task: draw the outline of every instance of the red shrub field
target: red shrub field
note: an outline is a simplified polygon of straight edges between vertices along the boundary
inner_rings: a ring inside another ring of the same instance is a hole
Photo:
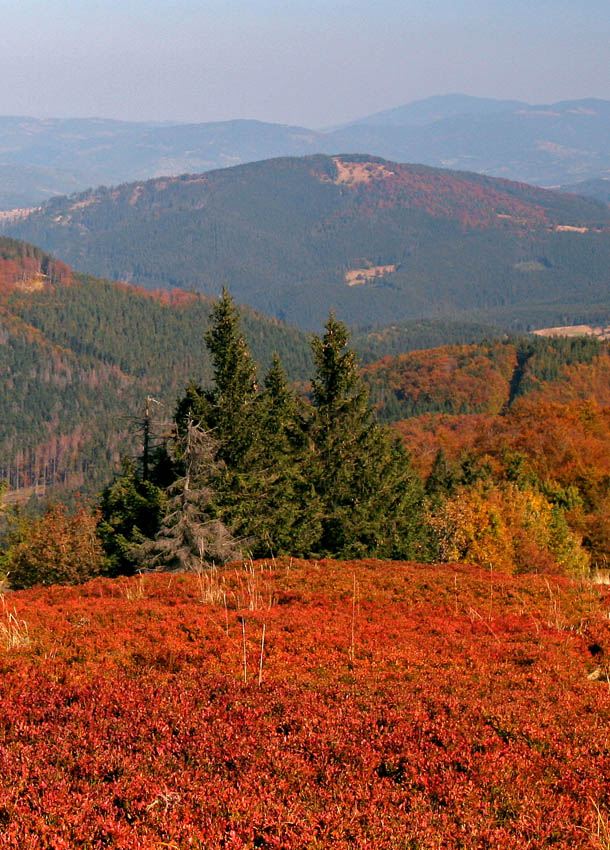
[[[587,848],[610,847],[610,691],[605,660],[610,649],[610,592],[602,585],[534,575],[510,576],[462,565],[424,566],[397,562],[278,562],[240,566],[202,575],[151,574],[131,579],[99,579],[77,587],[36,588],[6,596],[0,622],[0,848],[67,850],[71,848],[289,848],[393,850]]]

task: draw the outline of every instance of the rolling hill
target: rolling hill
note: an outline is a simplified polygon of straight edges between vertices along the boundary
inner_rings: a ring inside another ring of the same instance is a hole
[[[353,120],[335,129],[366,126],[377,127],[420,127],[432,125],[445,120],[462,116],[490,116],[529,108],[528,104],[523,101],[476,97],[462,94],[449,94],[430,97],[385,110]]]
[[[388,357],[365,367],[364,372],[381,418],[394,423],[423,476],[436,475],[443,493],[450,496],[454,515],[444,515],[449,529],[472,511],[472,526],[463,532],[472,544],[479,539],[473,529],[486,513],[488,541],[497,547],[491,560],[502,561],[502,546],[509,546],[510,533],[500,542],[510,524],[510,506],[524,491],[539,493],[564,513],[565,521],[587,551],[594,566],[605,569],[610,555],[610,462],[607,448],[610,437],[610,344],[589,338],[508,339],[471,346],[452,346]],[[523,563],[530,566],[537,560],[527,545],[522,551]],[[529,528],[539,528],[541,514],[534,512],[529,521]],[[439,448],[444,452],[439,468]]]
[[[41,246],[80,271],[153,288],[178,288],[215,295],[226,281],[238,301],[306,329],[318,329],[332,306],[349,324],[380,325],[417,318],[454,318],[513,325],[522,328],[604,320],[610,309],[610,208],[600,202],[474,174],[396,163],[364,155],[319,156],[270,160],[207,173],[133,183],[53,200],[27,217],[5,224],[5,232]]]
[[[579,195],[596,199],[610,205],[610,176],[596,178],[560,187],[561,191],[568,192]]]
[[[39,119],[32,117],[0,117],[0,210],[38,205],[51,197],[102,184],[108,185],[160,176],[208,170],[272,157],[348,151],[375,154],[392,160],[461,168],[541,185],[558,185],[599,177],[610,169],[610,102],[601,100],[579,100],[547,105],[532,105],[518,101],[444,94],[368,116],[325,131],[250,120],[239,120],[193,124],[128,122],[105,119]]]
[[[522,398],[563,404],[578,401],[591,401],[602,407],[610,407],[610,344],[582,336],[578,337],[520,338],[507,336],[503,339],[489,339],[476,344],[433,347],[381,358],[364,366],[363,373],[369,383],[381,420],[394,421],[431,414],[461,415],[476,414],[504,415]]]

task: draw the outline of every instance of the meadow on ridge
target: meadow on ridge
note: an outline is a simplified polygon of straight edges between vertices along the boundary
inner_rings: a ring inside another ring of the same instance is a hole
[[[0,824],[0,848],[257,848],[543,848],[607,848],[610,710],[606,654],[610,636],[610,593],[605,585],[553,576],[510,576],[479,567],[370,561],[300,561],[287,559],[236,564],[199,575],[158,573],[119,579],[98,579],[76,587],[38,587],[5,596],[0,633]]]

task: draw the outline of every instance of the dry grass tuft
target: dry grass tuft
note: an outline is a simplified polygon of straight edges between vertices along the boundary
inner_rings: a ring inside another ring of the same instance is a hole
[[[226,597],[226,591],[224,575],[221,576],[217,567],[198,570],[196,576],[200,596],[202,604],[221,604]]]
[[[272,585],[265,573],[267,562],[255,566],[251,561],[235,569],[223,570],[214,567],[199,570],[196,574],[200,598],[203,604],[222,605],[226,608],[254,611],[267,610],[275,604],[275,598]]]
[[[131,582],[126,585],[124,589],[124,595],[127,600],[132,601],[145,598],[146,596],[145,592],[144,579],[142,574],[140,574],[138,580],[135,582]]]
[[[7,651],[22,648],[30,644],[30,638],[28,625],[25,620],[19,620],[15,607],[11,612],[7,607],[5,598],[2,595],[2,609],[0,625],[0,640]]]
[[[592,838],[594,846],[600,850],[610,850],[610,825],[607,818],[601,810],[597,803],[592,800],[596,815],[596,823],[592,832]]]

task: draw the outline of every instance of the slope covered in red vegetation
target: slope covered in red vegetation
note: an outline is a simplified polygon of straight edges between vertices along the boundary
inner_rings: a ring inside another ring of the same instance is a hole
[[[598,586],[532,576],[517,578],[467,567],[361,562],[255,564],[205,576],[156,574],[123,581],[98,580],[77,588],[42,588],[10,595],[2,622],[0,656],[0,847],[5,848],[256,848],[515,848],[587,848],[594,847],[610,806],[609,710],[605,655],[610,645],[607,591]]]
[[[451,495],[473,484],[476,477],[486,495],[494,485],[516,484],[521,490],[536,490],[565,512],[566,521],[587,550],[595,566],[604,567],[610,554],[610,462],[607,448],[610,437],[610,356],[607,344],[583,339],[571,341],[493,343],[476,346],[447,347],[388,358],[366,367],[365,373],[382,412],[395,423],[423,477],[430,473],[441,448],[454,476]]]
[[[490,344],[449,346],[389,356],[365,367],[363,372],[374,392],[394,395],[409,413],[427,412],[431,409],[446,412],[475,412],[498,413],[506,403],[509,396],[511,379],[517,364],[515,345],[494,342]]]
[[[73,282],[73,274],[71,269],[65,264],[52,258],[36,247],[10,239],[0,238],[0,296],[4,296],[17,290],[21,290],[26,292],[39,290],[54,284],[69,285]]]
[[[362,208],[370,210],[399,206],[421,210],[432,217],[455,218],[466,228],[505,225],[527,228],[550,226],[552,216],[547,208],[555,199],[554,193],[534,187],[499,179],[478,181],[474,174],[444,171],[423,166],[393,163],[383,163],[373,158],[369,161],[332,157],[337,171],[332,182],[343,187],[365,190],[361,197]],[[314,169],[313,174],[324,180],[330,180],[326,175],[317,175]]]

